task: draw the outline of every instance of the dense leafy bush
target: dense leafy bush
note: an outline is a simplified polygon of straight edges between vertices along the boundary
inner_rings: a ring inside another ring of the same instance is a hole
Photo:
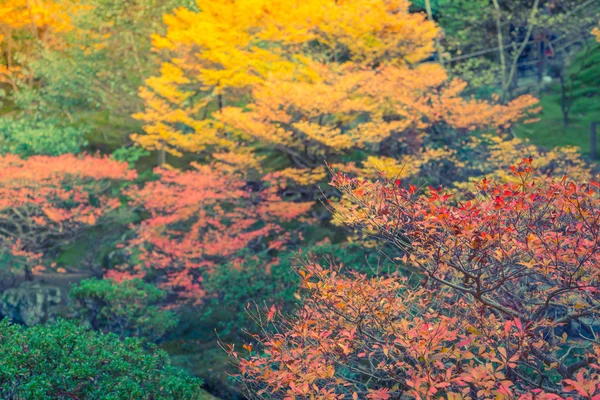
[[[127,164],[104,158],[85,156],[80,157],[69,154],[55,157],[47,156],[34,156],[24,159],[12,154],[0,156],[0,226],[0,248],[20,261],[13,264],[15,268],[19,267],[24,270],[27,278],[31,280],[34,274],[56,265],[55,258],[60,248],[74,242],[88,232],[89,227],[99,225],[101,220],[121,205],[120,200],[112,196],[114,187],[136,178],[137,174],[128,168]]]
[[[70,295],[76,312],[91,324],[94,329],[118,334],[121,338],[128,336],[143,337],[156,342],[162,336],[178,324],[178,316],[173,312],[161,309],[158,304],[164,301],[166,297],[166,292],[138,279],[118,283],[109,279],[90,279],[82,281],[70,290]]]
[[[239,364],[242,377],[252,397],[275,399],[294,397],[328,399],[351,398],[387,399],[393,398],[502,399],[562,399],[565,392],[577,392],[576,398],[597,399],[600,394],[600,374],[598,338],[600,311],[600,246],[600,183],[593,181],[582,183],[537,175],[528,157],[510,169],[514,182],[502,184],[482,179],[468,202],[453,202],[451,195],[431,187],[425,194],[412,185],[406,188],[393,180],[366,181],[337,174],[331,182],[352,201],[335,204],[346,223],[398,248],[405,256],[394,258],[398,265],[424,278],[419,283],[395,277],[342,276],[338,271],[311,263],[301,274],[308,295],[301,310],[272,329],[270,323],[278,311],[275,307],[259,319],[264,336],[256,353],[250,345],[243,346],[252,356],[242,360],[233,346],[229,352]]]
[[[10,153],[17,154],[25,157],[35,155],[47,155],[56,156],[68,153],[78,153],[86,143],[84,137],[84,130],[71,126],[62,126],[58,121],[50,120],[37,120],[30,118],[24,118],[14,119],[10,117],[2,117],[0,120],[0,150],[3,154]]]
[[[96,399],[100,400],[133,399],[202,399],[201,382],[197,379],[189,377],[171,365],[166,353],[150,347],[146,349],[142,341],[132,338],[121,341],[113,334],[105,335],[79,327],[72,323],[61,320],[51,325],[26,328],[3,320],[0,324],[0,397],[7,400],[26,399]]]

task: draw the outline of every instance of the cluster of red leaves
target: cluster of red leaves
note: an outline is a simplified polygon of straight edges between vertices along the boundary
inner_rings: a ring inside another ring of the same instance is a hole
[[[498,184],[483,180],[466,203],[453,203],[450,196],[433,187],[423,195],[416,187],[402,188],[400,182],[387,180],[373,182],[336,175],[331,183],[351,201],[332,205],[348,224],[400,249],[406,256],[397,260],[402,268],[412,269],[421,281],[413,286],[396,278],[380,278],[369,281],[360,276],[341,277],[314,266],[309,267],[303,283],[309,294],[299,315],[283,323],[274,335],[265,329],[264,353],[241,360],[233,350],[229,353],[238,361],[248,391],[261,398],[318,398],[323,399],[386,398],[520,398],[525,399],[600,398],[600,367],[597,362],[600,349],[597,333],[600,314],[600,207],[598,182],[579,183],[536,176],[528,158],[519,166],[511,168],[517,183]]]
[[[136,175],[135,171],[129,170],[127,164],[108,159],[89,156],[78,157],[73,155],[65,155],[56,157],[38,156],[22,159],[15,155],[0,156],[0,248],[4,252],[23,259],[27,272],[41,262],[45,252],[74,238],[82,227],[94,225],[98,219],[119,205],[118,199],[109,197],[106,193],[114,181],[126,181],[135,179]]]
[[[237,260],[245,250],[254,253],[280,250],[290,238],[290,232],[285,232],[280,223],[292,220],[306,213],[312,203],[286,203],[276,194],[276,187],[266,187],[254,192],[247,188],[245,182],[236,176],[225,173],[205,165],[194,165],[194,170],[182,172],[174,170],[156,169],[159,180],[148,183],[142,188],[130,189],[131,206],[139,208],[149,216],[136,227],[136,238],[129,242],[128,246],[138,259],[133,271],[110,271],[109,276],[118,280],[145,276],[150,270],[162,274],[163,286],[178,292],[181,296],[198,300],[204,296],[201,284],[203,274],[210,271],[214,266]]]
[[[526,159],[517,167],[511,167],[512,173],[517,179],[516,183],[496,184],[484,179],[476,185],[477,193],[470,193],[471,200],[454,205],[450,196],[432,187],[424,196],[414,187],[404,188],[391,181],[370,182],[338,175],[331,183],[351,199],[350,206],[340,205],[337,211],[346,218],[348,224],[371,233],[404,251],[406,255],[403,261],[437,282],[449,286],[498,312],[526,321],[551,316],[556,325],[600,311],[600,267],[600,215],[599,184],[595,182],[580,184],[564,178],[536,177],[530,159]]]

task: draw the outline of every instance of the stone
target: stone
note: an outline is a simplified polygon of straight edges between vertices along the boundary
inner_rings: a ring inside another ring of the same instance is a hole
[[[63,299],[63,294],[60,288],[53,286],[36,282],[24,282],[17,287],[4,290],[0,295],[0,317],[8,317],[11,321],[29,326],[44,323],[54,318],[56,309],[61,303]]]

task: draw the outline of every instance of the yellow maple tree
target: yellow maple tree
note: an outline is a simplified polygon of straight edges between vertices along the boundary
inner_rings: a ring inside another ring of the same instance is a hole
[[[350,161],[353,150],[370,154],[363,164],[365,174],[369,176],[378,164],[398,170],[403,164],[402,176],[416,175],[422,166],[432,160],[451,156],[439,147],[440,137],[455,135],[455,146],[472,131],[484,129],[506,133],[515,122],[525,119],[538,101],[530,96],[518,98],[506,105],[460,97],[466,83],[456,80],[450,81],[440,64],[427,63],[414,67],[391,65],[369,68],[349,62],[343,64],[331,63],[311,66],[313,71],[318,71],[318,78],[308,81],[275,78],[255,87],[252,93],[252,102],[244,107],[227,107],[213,116],[223,125],[223,130],[243,140],[285,155],[291,167],[296,168],[296,182],[304,185],[315,183],[321,175],[313,170],[321,171],[324,159],[330,162]]]
[[[181,7],[163,18],[168,29],[165,35],[153,37],[154,48],[169,59],[163,65],[159,74],[147,80],[146,86],[140,89],[140,96],[145,100],[146,110],[134,116],[145,123],[145,135],[133,135],[134,140],[150,150],[162,149],[179,156],[181,151],[200,152],[207,149],[225,151],[238,150],[240,138],[225,131],[210,118],[214,111],[222,110],[225,105],[240,104],[249,102],[252,89],[279,80],[304,82],[319,81],[322,71],[313,69],[315,65],[341,62],[351,60],[355,65],[375,67],[383,63],[404,65],[420,61],[432,54],[437,28],[422,15],[408,13],[409,2],[405,0],[308,0],[304,1],[286,0],[275,2],[267,0],[213,1],[198,1],[199,13]],[[314,131],[314,136],[319,137],[330,133]],[[348,141],[340,137],[340,145]]]
[[[147,108],[134,116],[144,122],[145,134],[133,135],[134,140],[147,149],[166,151],[178,157],[184,152],[201,153],[216,167],[244,174],[248,171],[268,172],[268,178],[286,190],[315,199],[314,185],[327,179],[325,160],[335,169],[369,178],[381,173],[403,179],[421,176],[433,177],[432,181],[445,182],[462,168],[470,171],[461,175],[467,177],[474,174],[472,165],[456,149],[470,144],[472,133],[483,131],[508,137],[515,122],[531,121],[538,110],[536,98],[526,95],[501,105],[496,97],[488,101],[463,96],[467,83],[457,79],[450,80],[442,65],[427,60],[434,50],[438,27],[423,15],[409,12],[409,2],[404,0],[319,0],[295,1],[240,0],[234,1],[198,2],[200,13],[181,8],[164,18],[167,28],[165,35],[153,37],[154,49],[166,57],[159,74],[148,79],[140,92]]]
[[[73,29],[71,15],[82,7],[77,0],[0,0],[0,45],[4,56],[0,68],[0,82],[9,83],[16,92],[19,85],[24,79],[28,79],[31,86],[33,75],[28,69],[28,63],[35,55],[35,46],[41,45],[46,46],[55,45],[57,42],[53,34]]]

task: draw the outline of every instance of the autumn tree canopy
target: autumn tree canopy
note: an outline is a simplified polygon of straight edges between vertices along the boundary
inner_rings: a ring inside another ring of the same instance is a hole
[[[483,179],[469,201],[453,203],[450,195],[433,188],[423,193],[413,186],[404,187],[394,180],[373,182],[336,175],[331,182],[354,201],[341,207],[347,223],[393,245],[406,254],[397,259],[399,268],[411,270],[417,279],[377,278],[367,282],[363,276],[345,276],[312,264],[301,272],[308,294],[301,312],[272,332],[267,326],[273,319],[273,311],[263,319],[266,333],[257,352],[243,359],[231,348],[230,355],[239,362],[242,380],[253,394],[261,398],[313,397],[325,399],[356,398],[387,399],[392,397],[465,399],[486,398],[558,399],[570,391],[577,398],[596,398],[600,393],[597,333],[600,308],[598,268],[600,227],[598,219],[600,184],[594,181],[579,183],[566,178],[537,177],[529,158],[511,169],[518,182],[501,184]]]
[[[22,159],[14,155],[0,156],[0,247],[3,253],[15,258],[14,265],[21,265],[25,270],[26,275],[30,277],[33,272],[43,270],[57,248],[73,240],[86,227],[95,225],[99,219],[120,205],[119,199],[112,196],[109,190],[113,182],[128,181],[136,177],[135,171],[128,169],[128,165],[105,158],[98,158],[90,156],[79,157],[68,155],[58,157],[38,156]]]
[[[168,27],[166,35],[154,38],[155,47],[171,60],[162,65],[160,76],[150,78],[140,94],[146,101],[146,111],[135,116],[145,123],[146,135],[136,135],[133,139],[148,149],[163,149],[177,156],[185,152],[197,152],[214,158],[240,171],[265,165],[264,150],[272,152],[282,160],[275,174],[290,185],[313,186],[325,178],[324,160],[348,172],[363,175],[385,164],[410,164],[413,175],[422,171],[418,167],[445,154],[440,148],[450,141],[461,142],[465,135],[477,130],[507,133],[515,123],[529,118],[537,101],[530,96],[523,96],[505,105],[460,97],[466,83],[450,79],[439,64],[423,62],[433,51],[437,28],[420,13],[409,13],[407,1],[356,1],[265,4],[248,1],[207,5],[198,13],[182,9],[165,18]],[[362,162],[352,158],[352,154],[364,154]]]
[[[195,152],[202,151],[207,147],[218,147],[231,150],[235,143],[231,138],[216,131],[209,114],[222,108],[225,104],[234,104],[247,96],[253,87],[259,85],[268,77],[308,79],[316,73],[308,61],[315,61],[319,63],[339,62],[350,59],[362,66],[376,66],[389,59],[398,64],[415,63],[427,57],[433,50],[432,40],[437,31],[434,24],[426,21],[421,14],[408,14],[409,1],[401,0],[387,1],[357,0],[338,2],[331,1],[277,2],[247,0],[238,2],[221,1],[199,3],[200,13],[181,8],[165,18],[168,33],[154,38],[154,48],[168,55],[170,60],[163,64],[160,75],[149,79],[140,93],[146,100],[146,111],[137,116],[145,123],[146,135],[135,137],[143,146],[149,148],[163,148],[177,155],[181,150]]]
[[[109,276],[118,280],[144,276],[151,272],[160,274],[162,285],[181,294],[182,298],[201,299],[204,294],[201,283],[204,275],[225,262],[243,263],[248,253],[272,252],[275,257],[276,251],[283,249],[287,241],[293,239],[292,232],[286,232],[280,224],[300,218],[311,207],[312,203],[285,203],[278,195],[276,186],[265,185],[258,190],[252,190],[239,177],[221,172],[209,166],[195,165],[195,170],[183,172],[172,170],[157,169],[160,180],[148,183],[142,188],[133,187],[127,192],[131,199],[130,206],[142,209],[149,216],[135,229],[136,237],[127,245],[135,259],[121,272],[115,270],[109,271]]]
[[[600,61],[598,20],[600,1],[567,0],[0,0],[0,287],[0,314],[49,322],[60,314],[75,322],[22,329],[0,320],[0,338],[11,336],[0,372],[0,397],[70,397],[205,398],[197,382],[179,374],[149,342],[157,342],[222,400],[242,397],[230,383],[231,360],[247,397],[259,399],[583,399],[600,400],[600,271],[600,205],[592,130],[597,126],[594,75]],[[140,371],[129,371],[133,352],[142,362]],[[61,361],[36,364],[33,359]]]

